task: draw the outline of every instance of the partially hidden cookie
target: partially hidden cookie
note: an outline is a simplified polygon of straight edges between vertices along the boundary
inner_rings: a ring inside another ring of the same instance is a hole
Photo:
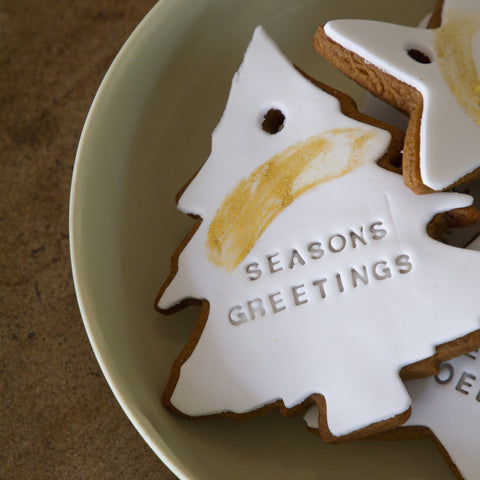
[[[171,274],[158,296],[158,310],[169,311],[197,300],[203,307],[192,335],[174,363],[163,397],[166,407],[187,417],[222,416],[244,419],[275,409],[290,415],[314,402],[322,413],[321,435],[328,441],[347,440],[401,424],[408,415],[410,399],[399,372],[406,378],[434,373],[436,362],[470,350],[469,335],[479,328],[480,297],[473,281],[480,268],[480,257],[474,252],[450,247],[431,238],[427,233],[436,234],[457,221],[467,223],[479,216],[468,195],[445,193],[418,196],[405,187],[401,175],[376,164],[394,164],[402,144],[399,131],[355,112],[353,101],[329,88],[320,88],[291,65],[261,28],[257,28],[232,85],[225,111],[212,136],[212,151],[207,161],[183,191],[178,201],[179,210],[199,220],[173,258]]]
[[[314,46],[317,51],[344,73],[379,97],[408,114],[410,119],[406,135],[403,162],[405,183],[417,193],[444,190],[457,184],[478,177],[480,172],[480,2],[476,0],[446,0],[439,4],[428,28],[415,28],[368,20],[335,20],[327,22],[317,33],[314,40]]]
[[[478,454],[478,447],[480,424],[480,352],[476,350],[455,359],[442,365],[438,374],[427,379],[415,380],[408,383],[408,389],[413,399],[412,415],[405,425],[392,434],[401,439],[410,438],[433,438],[453,472],[461,479],[474,480],[480,478],[480,460]]]

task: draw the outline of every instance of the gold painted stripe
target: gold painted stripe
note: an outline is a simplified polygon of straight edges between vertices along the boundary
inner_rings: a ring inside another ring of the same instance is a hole
[[[235,188],[227,195],[210,225],[207,240],[208,259],[218,267],[228,271],[234,270],[251,250],[263,232],[278,215],[283,210],[302,194],[320,184],[347,174],[356,168],[372,161],[372,155],[369,151],[372,142],[378,135],[373,129],[368,131],[357,128],[346,128],[331,130],[292,145],[282,152],[274,156],[255,170],[248,178],[241,180]]]
[[[436,31],[434,46],[440,70],[450,90],[461,107],[476,123],[480,126],[480,79],[475,64],[473,49],[473,38],[480,27],[480,15],[470,15],[449,11],[446,15],[441,27]]]

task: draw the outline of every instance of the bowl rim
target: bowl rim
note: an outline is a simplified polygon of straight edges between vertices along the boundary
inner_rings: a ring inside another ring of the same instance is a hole
[[[160,436],[155,440],[145,425],[141,412],[126,400],[122,387],[116,380],[108,364],[107,356],[99,341],[99,334],[100,328],[97,321],[89,312],[86,306],[87,296],[83,289],[79,271],[80,260],[79,235],[78,212],[81,208],[81,197],[84,186],[80,180],[86,161],[90,132],[97,112],[103,101],[104,94],[115,79],[123,64],[129,61],[141,47],[142,41],[148,34],[149,27],[157,23],[159,17],[167,15],[176,0],[159,0],[156,4],[150,9],[126,39],[108,68],[95,94],[86,117],[80,136],[74,161],[69,199],[69,239],[70,261],[74,288],[81,317],[92,349],[103,375],[115,398],[130,421],[143,439],[157,456],[171,471],[175,475],[181,479],[187,478],[186,473],[174,460],[174,454]]]

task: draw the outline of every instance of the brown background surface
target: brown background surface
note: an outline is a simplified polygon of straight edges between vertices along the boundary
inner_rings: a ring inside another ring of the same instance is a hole
[[[84,121],[96,90],[112,60],[130,33],[154,4],[156,0],[0,0],[0,343],[0,479],[153,479],[169,480],[176,479],[150,450],[123,413],[101,374],[88,341],[77,306],[70,270],[68,230],[68,203],[71,177],[76,148]]]

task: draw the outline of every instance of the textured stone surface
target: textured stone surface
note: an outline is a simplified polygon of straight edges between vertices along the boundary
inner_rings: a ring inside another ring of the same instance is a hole
[[[76,303],[71,275],[68,245],[68,200],[74,156],[84,120],[96,90],[109,65],[126,38],[153,5],[155,0],[61,0],[41,2],[34,0],[0,0],[0,11],[0,235],[0,480],[94,478],[171,480],[175,478],[150,450],[124,415],[101,374],[87,339]]]

